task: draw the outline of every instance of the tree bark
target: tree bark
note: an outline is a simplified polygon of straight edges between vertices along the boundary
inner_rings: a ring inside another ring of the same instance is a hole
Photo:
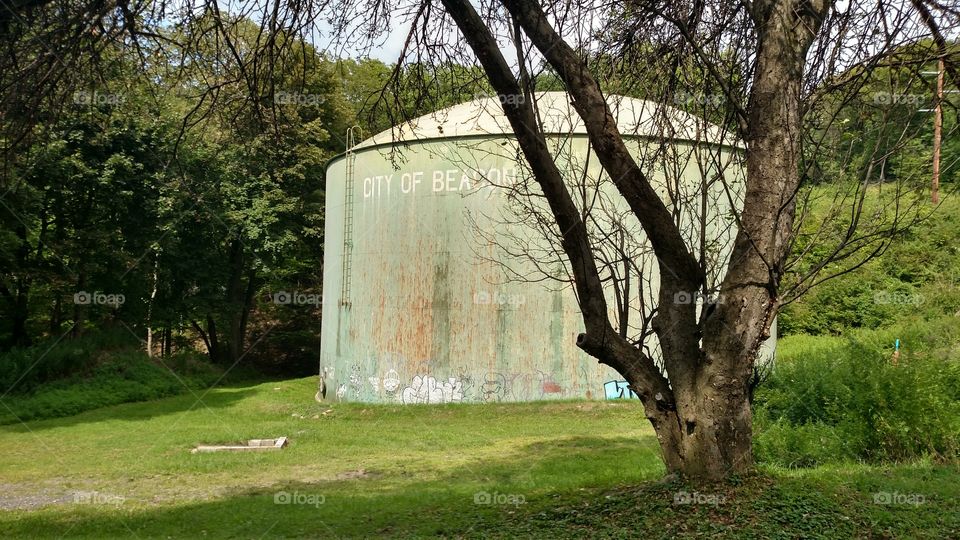
[[[228,283],[226,299],[228,323],[227,343],[223,361],[230,364],[237,362],[243,356],[248,321],[259,283],[256,269],[249,265],[244,253],[244,246],[240,240],[235,239],[231,242],[230,255],[231,274]]]
[[[247,280],[246,291],[243,299],[242,310],[240,314],[240,321],[236,338],[238,355],[242,353],[245,344],[250,312],[253,306],[259,284],[257,273],[255,268],[251,267],[247,270]]]
[[[152,287],[148,302],[146,318],[146,328],[147,332],[146,351],[149,357],[153,358],[153,329],[152,312],[155,299],[158,289],[158,270],[159,258],[154,254],[154,266],[152,274]],[[161,354],[162,357],[162,349]]]
[[[29,284],[22,278],[17,280],[17,284],[14,292],[8,291],[4,286],[4,295],[7,299],[11,308],[11,335],[9,341],[10,346],[16,347],[21,346],[28,346],[32,343],[27,328],[27,324],[29,317],[29,306],[28,302],[29,294]]]
[[[168,320],[163,327],[162,336],[162,357],[165,358],[169,357],[171,354],[171,325]]]
[[[196,321],[191,319],[190,322],[203,341],[207,349],[208,355],[211,361],[215,363],[222,363],[222,354],[217,333],[216,323],[212,315],[206,315],[206,330]]]

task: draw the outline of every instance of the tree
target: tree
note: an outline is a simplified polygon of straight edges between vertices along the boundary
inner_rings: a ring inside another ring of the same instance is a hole
[[[444,49],[481,65],[496,92],[542,195],[546,198],[581,308],[585,330],[577,339],[578,347],[621,373],[639,396],[658,437],[668,471],[694,478],[715,479],[752,468],[750,387],[756,355],[784,298],[781,293],[795,235],[798,195],[824,145],[825,125],[832,125],[823,95],[848,99],[881,61],[903,61],[889,56],[895,44],[940,31],[939,24],[955,24],[955,14],[933,3],[839,7],[830,1],[765,0],[758,2],[632,2],[610,8],[509,0],[482,3],[479,10],[467,0],[442,0],[442,14],[429,2],[409,7],[413,18],[406,50],[429,51]],[[719,287],[720,301],[701,306],[673,299],[707,290],[709,270],[687,242],[672,210],[658,195],[652,180],[627,149],[596,73],[609,65],[608,54],[655,71],[663,81],[661,99],[692,79],[719,93],[722,114],[704,115],[722,119],[744,143],[745,193],[734,244]],[[535,67],[543,65],[562,82],[586,128],[594,152],[648,238],[659,265],[658,304],[650,324],[659,347],[659,359],[651,356],[614,326],[605,295],[604,280],[582,206],[577,204],[541,130],[535,107]],[[865,189],[850,199],[853,227],[830,251],[826,261],[852,256],[868,245],[880,249],[902,221],[899,212],[878,221],[884,225],[857,235]],[[469,48],[432,37],[446,33],[453,23]],[[519,64],[510,65],[497,38],[508,35]],[[875,149],[860,169],[866,179],[883,155]],[[946,54],[942,40],[924,50],[924,61]],[[605,52],[603,62],[593,62],[598,41]],[[880,21],[892,23],[885,32],[874,32]],[[855,67],[856,74],[841,81],[833,80]],[[797,279],[810,279],[827,264]]]
[[[9,171],[8,188],[1,211],[5,229],[14,232],[19,244],[0,272],[0,291],[14,302],[10,345],[24,345],[32,339],[25,326],[32,310],[48,320],[49,333],[60,338],[62,324],[72,319],[71,332],[79,335],[88,316],[96,314],[106,320],[125,313],[135,320],[140,313],[140,304],[135,300],[144,286],[139,274],[129,272],[128,266],[146,250],[157,227],[156,198],[165,179],[163,157],[165,146],[171,143],[169,126],[152,120],[132,93],[100,93],[100,97],[110,95],[115,104],[97,104],[80,98],[54,119],[38,127],[34,145],[21,154],[16,167]],[[92,295],[97,292],[128,297],[132,300],[103,306]]]
[[[181,311],[204,344],[211,359],[232,367],[248,353],[248,328],[259,294],[268,282],[278,283],[291,276],[302,255],[318,266],[323,252],[316,230],[321,224],[317,197],[322,185],[322,164],[338,147],[338,141],[330,132],[345,131],[348,105],[338,96],[339,86],[327,61],[310,46],[283,33],[273,36],[281,52],[270,58],[275,66],[256,75],[249,74],[261,36],[252,22],[242,18],[208,15],[179,28],[175,38],[181,42],[180,69],[171,80],[183,97],[184,123],[201,129],[181,132],[180,164],[183,173],[182,211],[193,217],[178,224],[167,240],[176,245],[167,251],[180,255],[167,259],[174,275],[191,276],[177,284]],[[206,29],[220,25],[225,29],[213,35]],[[216,87],[215,94],[207,94],[205,88]]]
[[[175,332],[194,332],[213,360],[232,366],[245,355],[251,314],[266,283],[282,289],[291,281],[304,284],[305,269],[319,268],[322,260],[322,174],[324,161],[341,147],[331,131],[344,132],[351,107],[343,98],[329,61],[301,41],[279,34],[274,40],[298,46],[294,52],[273,57],[278,68],[255,80],[256,99],[252,101],[241,74],[251,60],[245,53],[218,57],[222,44],[203,31],[214,23],[204,18],[176,28],[155,29],[168,49],[112,44],[101,50],[100,70],[78,83],[68,106],[54,105],[48,92],[24,118],[13,105],[2,113],[9,121],[0,209],[0,306],[4,311],[3,346],[24,345],[45,334],[61,337],[60,326],[71,321],[74,336],[88,326],[120,323],[138,338],[160,330],[166,352]],[[242,18],[224,18],[222,34],[243,51],[256,50],[257,26]],[[122,294],[127,301],[113,308],[73,303],[72,295],[82,291]],[[312,270],[309,287],[319,289],[319,279]],[[63,80],[54,94],[73,89]],[[49,332],[37,322],[49,318]],[[130,52],[147,52],[148,61]]]

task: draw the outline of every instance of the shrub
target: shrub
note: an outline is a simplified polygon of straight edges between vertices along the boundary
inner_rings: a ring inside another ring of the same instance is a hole
[[[960,299],[960,249],[955,240],[960,221],[960,199],[948,197],[922,223],[892,239],[888,250],[856,270],[824,282],[796,301],[786,306],[779,315],[778,328],[781,334],[844,335],[851,329],[871,329],[881,327],[899,327],[913,319],[933,321],[956,314]],[[818,214],[828,207],[820,203],[811,209],[815,212],[804,224],[806,236],[799,237],[796,254],[800,257],[794,270],[801,275],[822,260],[833,247],[832,242],[822,242],[822,237],[812,234],[825,225]],[[861,259],[854,257],[827,267],[825,276],[841,272]],[[843,236],[845,224],[841,221],[829,225],[833,234]],[[818,194],[823,202],[830,200],[828,189]],[[897,299],[911,299],[904,303]]]
[[[762,460],[788,466],[807,466],[832,460],[859,459],[871,461],[913,459],[925,455],[956,460],[960,451],[960,360],[950,344],[960,325],[954,318],[935,323],[920,323],[893,329],[851,332],[849,338],[794,336],[784,339],[772,377],[758,390],[755,402],[757,434],[755,444],[758,457]],[[899,337],[903,343],[898,365],[892,364],[893,342]]]
[[[856,459],[855,451],[844,439],[840,431],[834,427],[821,423],[813,423],[794,425],[782,418],[775,421],[770,420],[761,412],[755,423],[759,433],[755,440],[755,451],[757,459],[764,462],[769,462],[789,467],[811,467],[830,462]]]
[[[137,349],[139,342],[125,330],[120,331],[94,332],[77,338],[49,339],[27,347],[15,348],[0,354],[0,384],[3,392],[28,393],[43,383],[82,373],[92,368],[97,362],[99,357],[121,350]]]
[[[93,337],[60,344],[50,349],[38,365],[44,365],[43,375],[24,377],[30,392],[23,391],[25,386],[17,383],[16,390],[3,398],[4,407],[0,407],[0,424],[35,419],[69,416],[97,408],[129,402],[152,400],[184,393],[190,388],[204,388],[216,381],[220,374],[219,369],[208,363],[198,353],[183,353],[164,360],[163,364],[149,357],[141,350],[115,342],[110,346],[110,338]],[[27,349],[5,354],[0,366],[21,366],[24,361],[33,361],[35,351]],[[18,372],[9,369],[0,375],[7,378]],[[70,374],[55,380],[49,380],[56,374]]]

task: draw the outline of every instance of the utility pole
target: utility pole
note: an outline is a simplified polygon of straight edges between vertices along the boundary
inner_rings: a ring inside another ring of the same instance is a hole
[[[940,165],[941,150],[942,128],[943,119],[942,112],[942,105],[944,94],[944,83],[945,67],[944,56],[938,57],[938,70],[935,72],[925,71],[920,74],[924,76],[931,76],[935,75],[937,78],[936,86],[935,105],[934,109],[921,109],[917,112],[934,112],[933,152],[933,173],[931,189],[931,202],[935,205],[939,203]],[[950,90],[945,93],[960,93],[960,90]]]
[[[934,118],[933,149],[933,173],[931,195],[931,202],[935,205],[939,203],[940,165],[942,121],[942,105],[944,90],[944,73],[945,69],[943,56],[938,59],[937,88]]]

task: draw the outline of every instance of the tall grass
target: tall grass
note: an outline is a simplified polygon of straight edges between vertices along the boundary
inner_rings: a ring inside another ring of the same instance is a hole
[[[118,333],[92,333],[79,338],[39,344],[28,348],[15,349],[0,356],[0,424],[44,418],[62,417],[101,407],[128,402],[153,400],[186,392],[190,389],[210,386],[221,372],[196,353],[182,353],[162,360],[149,358],[136,340]]]
[[[887,460],[902,461],[926,456],[944,460],[956,460],[960,454],[960,352],[953,339],[960,331],[960,320],[951,317],[932,322],[917,321],[885,329],[849,331],[845,337],[795,335],[787,337],[779,344],[777,363],[772,376],[758,391],[755,403],[756,428],[755,449],[760,460],[787,466],[810,466],[832,461],[857,460],[876,462]],[[895,339],[901,340],[901,352],[895,363],[893,356]]]
[[[92,332],[76,338],[64,337],[46,339],[31,346],[14,348],[0,354],[0,393],[27,393],[44,383],[81,373],[95,366],[99,358],[112,354],[118,351],[138,348],[138,340],[127,331],[113,331]]]

